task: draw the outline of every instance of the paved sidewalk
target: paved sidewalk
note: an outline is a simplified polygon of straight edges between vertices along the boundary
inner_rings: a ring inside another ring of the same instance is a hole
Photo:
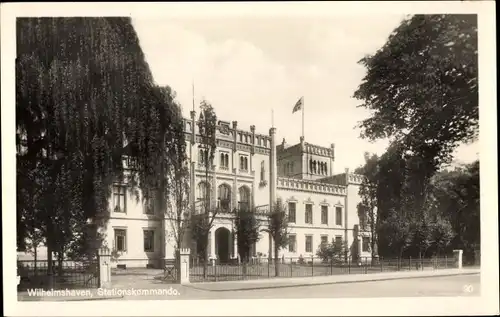
[[[274,278],[258,280],[229,281],[196,283],[183,286],[200,290],[220,292],[231,291],[293,287],[319,285],[362,282],[379,281],[399,279],[422,278],[427,278],[445,276],[479,274],[481,269],[466,268],[468,269],[449,269],[426,271],[402,272],[377,273],[367,274],[358,274],[308,277],[288,278]]]

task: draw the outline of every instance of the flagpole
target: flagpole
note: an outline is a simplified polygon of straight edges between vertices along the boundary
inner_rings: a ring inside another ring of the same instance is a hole
[[[195,107],[194,96],[194,79],[192,82],[192,103],[193,111],[195,111]]]
[[[302,137],[304,140],[304,113],[305,103],[305,99],[303,96],[302,105]]]
[[[271,117],[272,121],[272,128],[274,128],[274,109],[272,109],[272,119]]]

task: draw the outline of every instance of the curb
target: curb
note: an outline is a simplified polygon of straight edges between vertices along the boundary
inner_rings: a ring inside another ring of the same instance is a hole
[[[387,281],[391,280],[410,279],[417,279],[439,277],[453,276],[474,275],[479,275],[481,272],[456,272],[458,273],[445,274],[441,274],[421,276],[409,276],[393,277],[365,279],[361,280],[343,281],[335,281],[312,283],[292,284],[282,285],[266,286],[243,288],[239,288],[225,289],[213,290],[195,287],[191,286],[194,284],[184,285],[190,288],[208,292],[218,292],[241,291],[247,291],[263,289],[277,289],[281,288],[304,287],[317,286],[321,285],[342,284],[362,283],[366,282]]]

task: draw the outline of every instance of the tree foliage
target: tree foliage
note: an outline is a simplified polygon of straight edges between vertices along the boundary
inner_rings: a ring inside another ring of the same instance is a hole
[[[317,250],[316,255],[326,262],[335,261],[341,261],[345,256],[346,252],[348,252],[349,248],[346,242],[344,241],[341,243],[336,243],[334,240],[330,243],[324,243],[320,244]]]
[[[199,146],[201,157],[199,157],[205,172],[205,184],[207,185],[203,202],[203,209],[202,214],[196,216],[197,219],[194,224],[194,236],[197,243],[197,247],[203,256],[204,261],[204,275],[206,278],[208,261],[208,237],[213,226],[213,224],[218,212],[218,208],[212,208],[211,193],[211,189],[217,185],[210,180],[213,169],[213,162],[217,145],[216,140],[217,118],[215,111],[211,104],[205,100],[200,103],[200,114],[198,122]]]
[[[273,205],[273,209],[269,211],[268,218],[268,231],[274,242],[274,249],[275,271],[275,276],[279,276],[279,250],[288,246],[290,229],[288,226],[288,216],[286,207],[283,203],[281,199],[277,199],[276,203]]]
[[[28,231],[26,220],[36,214],[48,248],[48,255],[51,260],[52,252],[82,254],[82,245],[91,245],[94,250],[103,238],[97,229],[105,225],[109,216],[108,204],[112,183],[125,181],[122,159],[125,154],[124,145],[128,144],[127,150],[136,156],[135,173],[141,178],[137,185],[147,196],[153,187],[151,179],[158,175],[156,167],[162,149],[157,136],[161,126],[168,128],[176,118],[171,112],[171,106],[165,103],[163,97],[154,87],[152,78],[130,18],[18,18],[17,23],[16,93],[16,122],[18,201],[18,243],[21,247]]]
[[[363,180],[359,188],[358,194],[361,199],[360,203],[357,205],[358,215],[360,222],[360,229],[363,231],[368,230],[371,234],[370,246],[371,246],[372,257],[376,257],[377,247],[376,249],[377,243],[378,211],[377,207],[378,195],[377,197],[378,189],[379,165],[379,157],[375,154],[370,155],[369,153],[365,153],[365,165],[357,169],[357,174],[364,175]]]
[[[448,161],[453,150],[461,143],[473,140],[477,137],[478,121],[478,84],[477,15],[415,15],[404,20],[392,33],[384,46],[373,55],[361,59],[360,63],[366,67],[367,73],[354,96],[363,102],[360,106],[372,111],[372,116],[361,122],[362,136],[372,140],[389,138],[405,146],[406,151],[416,156],[429,156],[435,166]]]
[[[236,229],[235,231],[237,239],[238,252],[241,260],[245,263],[249,260],[251,253],[252,246],[259,241],[260,237],[259,228],[260,230],[260,225],[255,215],[257,210],[250,210],[246,208],[243,208],[236,211],[235,224]]]

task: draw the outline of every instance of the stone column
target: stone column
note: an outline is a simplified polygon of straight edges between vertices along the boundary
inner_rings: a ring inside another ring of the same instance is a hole
[[[344,229],[345,241],[347,244],[348,240],[348,215],[349,211],[348,207],[349,199],[348,200],[349,192],[349,170],[347,167],[345,170],[345,177],[346,193],[344,207],[344,219],[343,223]],[[346,251],[345,256],[345,257],[346,262],[348,257]]]
[[[214,208],[217,206],[217,179],[215,169],[215,165],[212,165],[212,185],[213,183],[211,190],[212,188],[212,192],[211,207]]]
[[[271,263],[273,258],[273,238],[271,234],[271,233],[268,234],[269,238],[269,250],[268,255],[269,263]]]
[[[233,239],[233,253],[234,253],[233,255],[235,259],[239,259],[238,248],[237,240],[237,236],[235,235]]]
[[[271,212],[276,202],[276,170],[277,166],[276,147],[275,140],[276,132],[276,128],[272,127],[269,132],[270,138],[270,169],[269,167],[270,175],[269,179],[270,195],[270,201],[269,206]]]
[[[190,249],[181,249],[177,251],[178,253],[176,258],[178,262],[176,263],[177,269],[178,267],[177,274],[177,282],[181,284],[189,284],[190,282],[190,265],[189,261],[190,253]]]
[[[191,162],[190,165],[190,196],[191,209],[193,214],[195,213],[196,205],[196,185],[195,170],[196,166],[194,165],[196,164],[195,162]]]
[[[215,228],[214,228],[210,231],[209,236],[209,246],[210,244],[209,258],[216,259],[216,252],[215,247],[216,243],[215,238]]]
[[[363,237],[360,235],[357,236],[358,242],[358,253],[359,261],[362,261],[362,241]]]
[[[99,287],[102,288],[109,288],[111,285],[111,254],[109,249],[105,247],[104,248],[100,248],[98,254],[99,276]]]
[[[462,269],[462,260],[463,250],[453,250],[454,257],[455,263],[455,267],[459,269]]]

